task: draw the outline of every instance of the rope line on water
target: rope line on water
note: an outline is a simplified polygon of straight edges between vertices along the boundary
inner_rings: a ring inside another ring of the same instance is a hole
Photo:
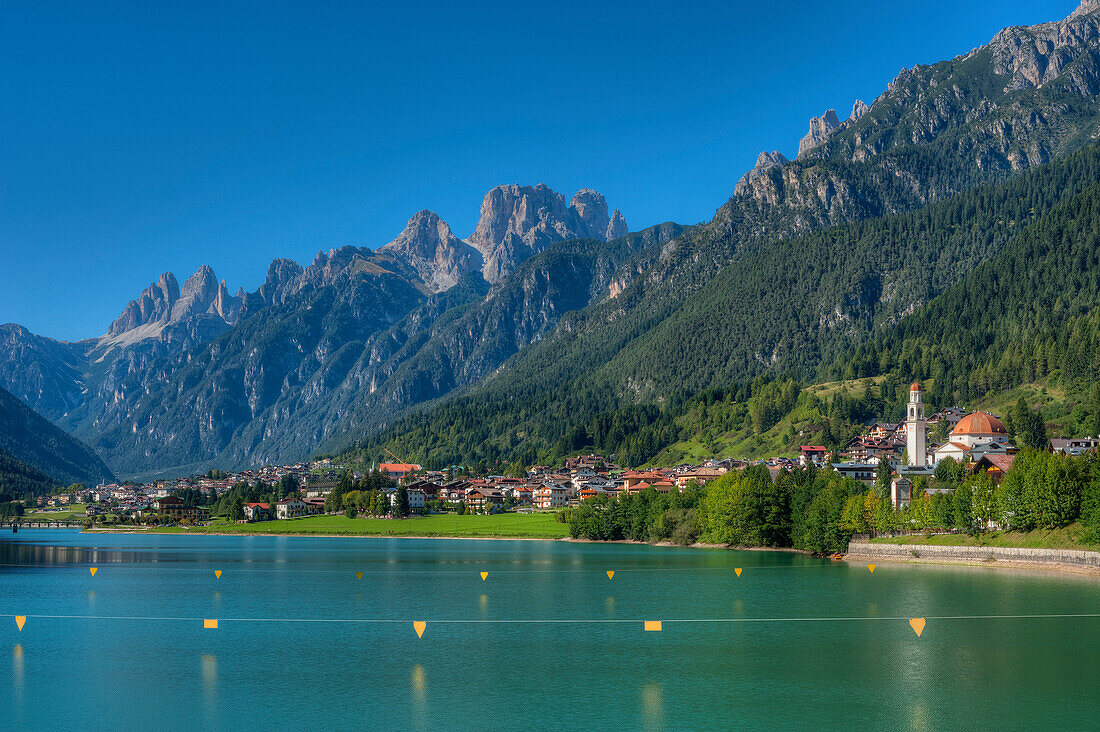
[[[853,616],[849,617],[790,617],[768,618],[683,618],[661,619],[665,623],[766,623],[813,622],[907,621],[913,619],[908,616]],[[583,618],[579,619],[441,619],[424,621],[433,624],[616,624],[645,622],[644,618],[634,619]],[[373,618],[218,618],[222,622],[279,623],[338,623],[361,624],[408,624],[408,619]],[[17,615],[10,613],[0,613],[0,617],[13,618],[96,620],[198,622],[205,620],[199,617],[130,616],[71,615],[36,614]],[[1100,618],[1100,613],[1065,613],[1059,614],[966,615],[922,616],[926,620],[983,620]]]
[[[363,570],[351,569],[293,569],[236,567],[231,564],[220,564],[210,563],[202,567],[172,567],[150,566],[133,563],[108,561],[65,564],[36,564],[0,563],[0,567],[43,569],[86,569],[91,566],[101,568],[190,572],[209,572],[216,568],[233,573],[273,573],[346,574],[358,571],[377,573],[399,572],[403,574],[443,573],[452,574],[471,572],[466,567],[482,569],[486,566],[473,561],[459,566],[445,565],[439,568],[410,568],[406,566],[383,567],[371,567]],[[494,568],[489,564],[492,574],[586,574],[593,573],[604,574],[607,569],[540,569]],[[615,569],[614,573],[666,572],[734,571],[734,567],[664,567]],[[792,570],[821,569],[861,565],[851,565],[845,562],[824,562],[820,564],[790,565],[759,565],[742,567],[746,571],[769,570],[773,569]]]

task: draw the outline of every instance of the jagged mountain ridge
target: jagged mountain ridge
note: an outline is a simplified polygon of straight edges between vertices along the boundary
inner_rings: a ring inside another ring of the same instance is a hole
[[[595,270],[587,263],[601,256],[619,223],[584,195],[570,200],[533,190],[489,192],[491,214],[465,243],[482,254],[482,277],[476,277],[476,259],[428,217],[423,243],[406,236],[402,252],[348,248],[319,257],[309,268],[276,260],[259,292],[244,296],[237,323],[214,341],[179,353],[151,353],[125,348],[127,366],[102,377],[103,365],[94,366],[92,395],[64,421],[128,472],[219,463],[223,468],[334,443],[381,429],[404,411],[456,391],[487,389],[508,378],[524,394],[541,382],[585,398],[591,386],[584,379],[620,352],[648,353],[659,360],[658,329],[720,274],[730,276],[753,255],[793,236],[838,224],[922,207],[986,182],[996,182],[1085,145],[1097,132],[1095,15],[1085,10],[1062,22],[1013,30],[1014,42],[984,47],[946,62],[904,71],[870,107],[856,103],[850,116],[792,161],[773,154],[741,183],[709,224],[681,231],[664,230],[606,256]],[[673,387],[644,365],[616,376],[610,386],[617,399],[658,400]],[[910,301],[890,303],[904,314],[934,294],[914,289]],[[1054,52],[1060,60],[1052,78],[1031,72]],[[770,351],[761,346],[762,367],[779,368]],[[441,292],[438,267],[457,283]],[[870,286],[859,297],[871,299],[890,293]],[[1016,77],[1046,79],[1041,85],[1019,85]],[[591,240],[565,242],[583,228]],[[686,334],[688,347],[705,348]],[[849,292],[832,305],[843,309]],[[420,251],[420,263],[406,255]]]
[[[738,379],[791,367],[789,340],[797,336],[760,327],[744,334],[760,343],[752,361],[732,370],[704,333],[723,334],[721,323],[747,329],[773,311],[762,293],[740,292],[737,300],[711,299],[712,311],[696,313],[697,323],[678,322],[676,316],[698,300],[718,277],[735,281],[743,268],[777,263],[764,255],[792,237],[844,223],[918,209],[984,183],[997,183],[1089,144],[1100,132],[1098,3],[1086,3],[1068,20],[1003,30],[986,46],[941,63],[904,70],[868,109],[857,103],[849,121],[840,124],[793,161],[776,153],[764,154],[710,223],[693,229],[670,243],[620,283],[613,298],[566,317],[557,329],[513,359],[508,369],[462,399],[486,422],[494,420],[501,434],[528,433],[535,411],[566,430],[584,403],[607,405],[660,404],[684,388],[703,388],[715,378]],[[916,286],[899,288],[890,271],[863,271],[850,291],[831,292],[819,317],[824,327],[855,333],[868,326],[864,313],[880,311],[903,319],[968,270],[945,266],[934,280],[921,272]],[[671,376],[663,371],[668,346],[700,356],[686,375]],[[419,424],[432,424],[455,414],[445,406],[419,417]],[[792,265],[811,255],[845,260],[847,252],[792,252]],[[967,255],[970,267],[998,250],[987,244]],[[790,292],[783,270],[776,273],[777,293]],[[719,306],[736,314],[736,325],[719,316]],[[852,267],[866,268],[873,260],[852,261]],[[513,404],[530,405],[525,414]]]
[[[559,275],[550,272],[522,292],[529,295],[527,302],[513,305],[516,321],[471,322],[464,333],[447,341],[453,349],[478,353],[466,363],[458,356],[435,384],[426,384],[404,361],[427,359],[418,350],[464,307],[490,295],[482,275],[484,259],[479,250],[454,236],[445,222],[428,210],[417,213],[399,237],[375,251],[351,246],[319,254],[307,268],[287,259],[274,259],[259,290],[230,297],[209,266],[203,266],[180,288],[170,272],[128,304],[103,337],[67,345],[36,336],[16,326],[3,326],[8,354],[34,352],[39,373],[22,373],[8,360],[0,360],[4,381],[76,434],[86,437],[122,471],[187,470],[218,459],[244,464],[256,459],[293,459],[332,436],[350,410],[379,391],[396,371],[402,384],[386,391],[388,403],[406,404],[433,397],[483,376],[556,321],[563,302],[589,303],[555,284]],[[477,243],[493,253],[496,270],[512,270],[556,242],[591,235],[599,242],[626,232],[620,212],[609,215],[603,195],[583,188],[567,206],[563,196],[543,186],[501,186],[485,195]],[[497,302],[516,298],[516,292],[501,282]]]

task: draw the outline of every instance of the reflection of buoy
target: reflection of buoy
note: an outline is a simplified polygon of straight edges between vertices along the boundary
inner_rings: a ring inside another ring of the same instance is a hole
[[[204,629],[218,629],[218,619],[204,619],[203,624]]]
[[[480,572],[481,579],[484,581],[487,579],[488,572],[486,571],[482,571],[484,572]]]
[[[26,616],[16,616],[15,619],[19,631],[23,631],[22,630],[26,621]]]
[[[615,572],[614,570],[608,570],[606,573],[609,579],[613,579]]]
[[[873,573],[875,569],[876,564],[871,564],[867,565],[870,572]]]
[[[743,571],[742,568],[735,568],[735,574],[739,577]]]
[[[220,579],[220,577],[222,574],[222,570],[214,570],[215,577]]]
[[[360,571],[355,572],[357,579],[361,580],[364,572]]]
[[[426,627],[426,621],[413,621],[414,631],[415,629],[418,638],[422,637]]]
[[[655,621],[644,621],[644,631],[662,631],[662,621],[659,620]]]
[[[91,575],[94,576],[97,572],[98,568],[96,567],[90,567],[89,570]]]
[[[925,618],[909,618],[909,623],[917,635],[919,637],[920,637],[926,624]]]

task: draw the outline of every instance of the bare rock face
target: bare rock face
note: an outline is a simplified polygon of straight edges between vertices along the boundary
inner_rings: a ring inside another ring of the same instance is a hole
[[[145,289],[137,299],[130,302],[119,317],[112,323],[107,332],[107,339],[141,340],[160,336],[165,327],[170,325],[185,324],[196,319],[214,315],[226,326],[233,324],[239,316],[243,299],[240,295],[231,297],[224,281],[219,282],[210,266],[204,265],[185,282],[181,290],[173,273],[164,273],[157,282]]]
[[[615,209],[612,213],[607,228],[605,238],[608,241],[624,236],[629,232],[626,221],[619,209]]]
[[[435,213],[427,210],[422,210],[413,216],[398,237],[378,250],[379,254],[389,254],[409,265],[415,270],[420,279],[434,291],[438,292],[451,288],[466,273],[478,270],[483,266],[483,257],[479,251],[454,235],[448,224]]]
[[[513,271],[519,263],[554,242],[577,238],[607,239],[610,233],[626,232],[625,221],[620,213],[613,228],[604,196],[594,191],[582,188],[567,205],[564,197],[543,184],[535,186],[503,185],[490,190],[483,199],[480,218],[475,231],[466,241],[484,256],[482,272],[487,281],[494,282]]]
[[[270,263],[266,275],[264,284],[259,288],[259,293],[266,304],[274,304],[282,301],[285,289],[292,281],[301,276],[304,270],[298,263],[293,260],[285,258],[277,258]]]
[[[773,169],[786,164],[790,161],[779,151],[765,152],[759,154],[755,166],[744,175],[735,186],[735,195],[743,195],[749,192],[757,180]]]
[[[849,123],[857,121],[870,110],[870,106],[865,103],[861,100],[857,99],[854,103],[851,113],[847,121]]]
[[[1096,95],[1099,86],[1096,73],[1096,61],[1090,54],[1090,47],[1100,36],[1100,0],[1086,0],[1065,20],[1028,27],[1009,27],[999,32],[991,41],[994,74],[1009,77],[1005,92],[1040,87],[1058,78],[1067,71],[1071,74],[1072,88],[1082,95]],[[1073,63],[1084,56],[1082,64]]]
[[[807,152],[823,143],[841,124],[834,109],[829,109],[820,117],[811,118],[807,135],[800,140],[798,157],[802,157]]]
[[[112,323],[108,330],[108,336],[115,336],[147,324],[166,320],[180,295],[180,290],[177,280],[170,271],[161,275],[158,282],[152,284],[143,291],[136,300],[130,302],[119,317]]]

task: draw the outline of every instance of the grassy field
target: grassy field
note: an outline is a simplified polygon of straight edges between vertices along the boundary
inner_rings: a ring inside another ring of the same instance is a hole
[[[1092,550],[1100,550],[1100,543],[1084,543],[1079,538],[1082,532],[1082,526],[1076,523],[1064,528],[1049,530],[1036,530],[1028,532],[1008,532],[998,531],[982,533],[973,536],[965,534],[935,535],[929,537],[917,536],[871,539],[875,543],[910,544],[956,546],[981,546]]]
[[[74,505],[62,507],[60,511],[54,510],[28,510],[23,517],[23,521],[60,521],[75,520],[82,521],[86,516],[86,504],[74,504]]]
[[[390,519],[349,519],[341,515],[322,515],[289,520],[260,522],[248,524],[231,524],[218,522],[210,526],[187,529],[175,528],[156,530],[167,533],[237,533],[283,535],[339,535],[457,537],[560,538],[568,536],[568,526],[557,522],[555,513],[518,514],[506,513],[487,516],[444,514],[398,520]]]

